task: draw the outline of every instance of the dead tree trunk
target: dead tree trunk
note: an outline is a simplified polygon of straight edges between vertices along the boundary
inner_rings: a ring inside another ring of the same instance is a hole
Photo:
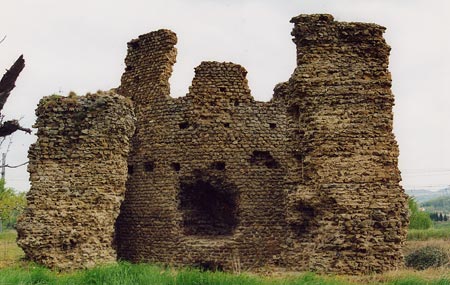
[[[9,70],[7,70],[0,81],[0,114],[12,90],[15,86],[15,82],[25,65],[25,62],[22,54],[12,66]],[[24,131],[28,133],[32,133],[30,129],[21,127],[17,119],[4,122],[2,120],[0,123],[0,137],[4,137],[9,135],[18,130]]]

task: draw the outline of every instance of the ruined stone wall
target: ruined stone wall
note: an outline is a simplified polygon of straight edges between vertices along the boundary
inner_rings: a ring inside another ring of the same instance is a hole
[[[392,132],[392,108],[394,99],[390,89],[391,79],[388,69],[388,59],[390,48],[383,39],[384,28],[374,24],[336,22],[331,15],[301,15],[292,19],[295,26],[292,34],[297,47],[297,68],[288,82],[283,85],[281,98],[289,104],[288,112],[292,119],[291,126],[297,130],[293,133],[302,166],[302,178],[296,190],[288,195],[288,206],[287,217],[293,229],[291,236],[293,242],[289,250],[289,264],[296,266],[307,263],[307,269],[353,273],[390,270],[402,264],[401,246],[405,239],[408,220],[405,194],[399,184],[401,178],[397,165],[398,147]]]
[[[286,236],[279,223],[273,221],[284,221],[283,176],[285,166],[280,162],[284,160],[284,141],[285,115],[276,104],[255,102],[250,94],[244,67],[231,63],[205,62],[195,69],[195,75],[188,96],[174,99],[152,88],[140,89],[132,95],[136,106],[140,111],[137,117],[137,130],[133,140],[133,149],[129,158],[129,176],[126,196],[116,225],[119,258],[135,261],[162,262],[171,264],[200,265],[205,267],[231,269],[237,266],[252,268],[279,262],[282,243]],[[135,76],[165,86],[158,78],[169,78],[165,75],[157,75],[129,59],[155,58],[154,53],[169,60],[157,63],[171,65],[174,61],[173,45],[177,40],[163,41],[169,46],[146,46],[142,43],[150,37],[159,38],[175,37],[172,32],[161,30],[141,37],[131,43],[138,43],[139,49],[129,45],[129,53],[126,60],[127,65],[134,66],[133,72],[125,72],[122,81],[126,85]],[[163,73],[171,70],[171,66],[161,66],[156,69]],[[161,49],[167,54],[160,54]]]
[[[175,58],[176,36],[170,31],[162,30],[141,36],[130,43],[126,70],[119,90],[133,98],[138,110],[138,130],[133,140],[133,149],[129,158],[129,177],[126,197],[117,225],[118,248],[119,256],[124,259],[212,267],[253,269],[265,266],[278,266],[292,269],[350,273],[381,271],[398,267],[402,259],[400,248],[405,238],[407,221],[406,198],[399,184],[400,177],[397,165],[398,148],[392,133],[392,114],[393,96],[390,90],[390,75],[387,70],[389,49],[382,37],[384,28],[373,24],[335,22],[330,14],[293,17],[298,66],[289,81],[276,86],[273,100],[267,103],[255,102],[250,94],[243,67],[229,63],[205,62],[195,69],[195,77],[186,97],[174,99],[170,97],[168,81]]]
[[[405,194],[399,185],[400,175],[397,165],[398,149],[392,130],[392,114],[393,98],[388,63],[389,49],[382,36],[384,28],[373,24],[336,22],[331,15],[301,15],[292,19],[294,41],[297,46],[297,66],[289,81],[276,85],[271,102],[257,102],[251,97],[244,68],[234,63],[202,62],[195,70],[195,75],[186,97],[171,98],[169,80],[176,55],[176,34],[166,29],[143,35],[129,43],[125,71],[118,92],[133,101],[136,118],[136,128],[128,154],[128,137],[134,132],[129,102],[122,97],[93,95],[79,98],[47,98],[41,102],[37,111],[38,142],[30,148],[30,167],[32,188],[28,196],[29,208],[19,224],[19,243],[29,257],[47,265],[65,268],[89,265],[115,259],[115,253],[111,245],[114,229],[118,258],[138,262],[153,262],[181,265],[196,265],[211,269],[244,270],[278,267],[294,270],[312,270],[321,272],[362,273],[395,269],[402,263],[401,247],[405,239],[408,219]],[[116,219],[125,181],[126,170],[128,175],[124,202]]]
[[[53,95],[42,99],[36,111],[37,119],[35,126],[38,130],[38,141],[30,147],[28,170],[30,174],[31,188],[27,195],[27,207],[17,224],[19,246],[24,250],[26,257],[41,264],[54,268],[65,269],[83,268],[116,260],[116,253],[112,244],[115,230],[114,225],[125,190],[125,184],[127,177],[127,159],[129,147],[129,140],[135,128],[131,101],[121,96],[111,93],[97,93],[79,97],[75,96],[64,97]]]

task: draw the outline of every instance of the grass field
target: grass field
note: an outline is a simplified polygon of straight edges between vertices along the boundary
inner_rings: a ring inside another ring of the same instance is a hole
[[[18,260],[20,260],[24,255],[23,251],[18,247],[15,241],[17,236],[15,231],[9,230],[0,233],[0,269],[9,266],[17,264]]]
[[[425,284],[436,285],[450,285],[450,272],[448,268],[430,269],[418,272],[410,270],[402,270],[385,273],[362,276],[348,276],[334,275],[322,276],[311,273],[287,273],[265,276],[246,273],[238,275],[220,272],[202,272],[198,270],[186,268],[182,269],[176,269],[146,264],[132,264],[124,262],[116,264],[68,273],[60,273],[46,269],[29,262],[20,261],[24,254],[15,243],[16,232],[8,231],[0,234],[0,285],[19,284],[49,284],[62,285],[66,284],[75,285],[101,284],[110,285],[126,285],[151,284],[160,285],[164,284],[171,285],[206,285],[210,284],[219,285],[257,285],[295,285],[306,284],[310,285],[319,284],[329,285],[358,284],[374,284],[413,285]],[[429,240],[423,241],[409,241],[405,248],[406,252],[431,243],[437,244],[450,250],[449,240]]]
[[[422,241],[436,239],[447,240],[450,244],[450,222],[440,222],[434,224],[433,228],[425,230],[416,230],[410,229],[408,232],[408,240],[420,240]]]
[[[11,267],[0,269],[0,284],[37,284],[74,285],[101,284],[122,285],[155,284],[179,285],[208,285],[230,285],[234,284],[251,285],[295,285],[306,284],[310,285],[319,284],[330,285],[359,284],[383,284],[410,285],[421,284],[444,285],[450,284],[450,274],[442,270],[427,270],[420,273],[406,270],[377,275],[355,277],[351,276],[320,276],[313,273],[302,273],[283,276],[260,276],[248,274],[235,275],[221,272],[203,272],[192,269],[183,269],[175,270],[152,265],[140,264],[119,263],[119,264],[62,274],[29,264],[24,267]]]

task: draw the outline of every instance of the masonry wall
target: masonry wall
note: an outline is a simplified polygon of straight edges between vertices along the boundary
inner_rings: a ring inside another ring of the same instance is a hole
[[[95,94],[84,97],[48,98],[42,100],[37,110],[38,141],[29,152],[32,188],[28,196],[29,206],[18,225],[19,243],[29,258],[52,267],[68,268],[85,267],[114,260],[118,258],[135,262],[154,262],[175,265],[199,266],[207,269],[242,270],[276,269],[307,270],[355,274],[384,271],[398,268],[402,263],[401,247],[405,240],[408,217],[405,191],[399,186],[400,174],[397,166],[398,148],[392,132],[392,107],[394,102],[388,65],[389,48],[382,37],[385,28],[373,24],[336,22],[331,15],[301,15],[292,19],[294,42],[297,47],[297,66],[289,80],[275,86],[271,102],[256,102],[251,95],[246,78],[246,71],[241,65],[225,62],[202,62],[195,70],[195,75],[186,97],[171,98],[169,80],[176,57],[176,35],[168,30],[160,30],[143,35],[129,43],[125,72],[117,92],[124,96]],[[130,98],[137,118],[133,122]],[[125,200],[121,204],[126,180]]]
[[[402,263],[400,248],[405,239],[407,222],[406,197],[399,185],[400,177],[397,165],[398,148],[392,133],[392,114],[393,96],[390,90],[390,75],[387,69],[389,49],[382,37],[385,28],[372,24],[335,22],[330,15],[302,15],[291,19],[295,26],[292,34],[297,47],[297,67],[289,81],[276,85],[273,101],[265,103],[254,101],[247,86],[246,72],[241,66],[230,63],[204,62],[195,69],[195,76],[186,97],[171,99],[168,81],[176,55],[176,35],[166,29],[144,35],[130,43],[120,92],[134,99],[137,111],[137,128],[130,156],[126,198],[116,225],[119,257],[127,260],[156,262],[228,269],[254,269],[273,266],[299,270],[312,270],[324,272],[359,273],[395,269]]]
[[[291,238],[294,242],[289,249],[289,265],[307,264],[307,269],[353,273],[391,270],[402,264],[401,247],[405,239],[408,217],[405,194],[399,184],[401,178],[397,165],[398,147],[392,132],[392,108],[394,100],[391,90],[391,77],[387,68],[390,48],[381,36],[386,28],[373,24],[336,22],[331,15],[301,15],[290,20],[295,24],[292,34],[297,47],[297,67],[289,81],[283,87],[284,97],[279,99],[288,102],[290,115],[293,120],[290,125],[295,128],[294,141],[302,163],[302,177],[296,190],[288,195],[287,218],[293,229]]]
[[[135,105],[141,110],[137,117],[138,128],[133,139],[133,149],[129,158],[129,176],[126,195],[116,227],[119,258],[135,261],[160,262],[174,264],[197,265],[204,267],[231,269],[237,267],[252,268],[279,262],[282,243],[286,235],[280,228],[284,226],[272,221],[284,221],[283,175],[285,115],[276,104],[255,102],[250,94],[244,67],[230,63],[204,62],[195,69],[195,75],[188,96],[174,99],[168,96],[169,90],[155,89],[151,86],[168,86],[159,79],[168,79],[167,74],[154,75],[155,69],[163,73],[170,72],[174,57],[175,34],[165,29],[141,37],[131,43],[138,43],[139,49],[129,45],[129,53],[126,60],[127,66],[140,66],[131,59],[155,58],[154,52],[166,60],[153,64],[150,70],[145,65],[124,74],[119,90],[136,89],[126,84],[137,76],[150,84],[134,93],[123,91],[134,98]],[[157,44],[148,38],[162,39],[167,46],[161,47],[161,41]]]
[[[38,141],[30,147],[28,170],[30,174],[31,188],[27,195],[27,207],[17,224],[18,244],[24,251],[27,258],[49,267],[61,269],[83,268],[116,261],[116,253],[113,245],[114,225],[125,190],[125,184],[127,177],[127,158],[129,147],[129,140],[135,128],[131,101],[117,94],[101,92],[78,97],[73,94],[68,97],[64,97],[55,95],[43,98],[40,102],[36,111],[37,119],[36,124]]]

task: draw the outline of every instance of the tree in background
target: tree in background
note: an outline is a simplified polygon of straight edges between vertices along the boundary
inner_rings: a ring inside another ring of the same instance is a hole
[[[430,213],[430,217],[432,221],[440,222],[441,221],[447,222],[448,221],[448,217],[447,214],[443,213],[445,214],[441,213],[433,212],[434,213]]]
[[[434,213],[430,213],[430,217],[432,221],[436,221],[438,217],[437,218],[437,213],[433,212]]]
[[[408,198],[408,203],[410,214],[410,221],[409,228],[412,229],[427,229],[431,227],[432,226],[432,222],[429,213],[422,211],[420,211],[417,203],[412,196]]]
[[[3,228],[12,228],[15,224],[18,216],[22,213],[24,209],[26,204],[26,200],[25,193],[16,193],[13,188],[5,187],[5,180],[0,178],[0,218]]]
[[[421,205],[430,212],[443,213],[443,214],[448,213],[450,213],[450,195],[444,195],[442,196],[436,197],[432,199],[422,202]]]

